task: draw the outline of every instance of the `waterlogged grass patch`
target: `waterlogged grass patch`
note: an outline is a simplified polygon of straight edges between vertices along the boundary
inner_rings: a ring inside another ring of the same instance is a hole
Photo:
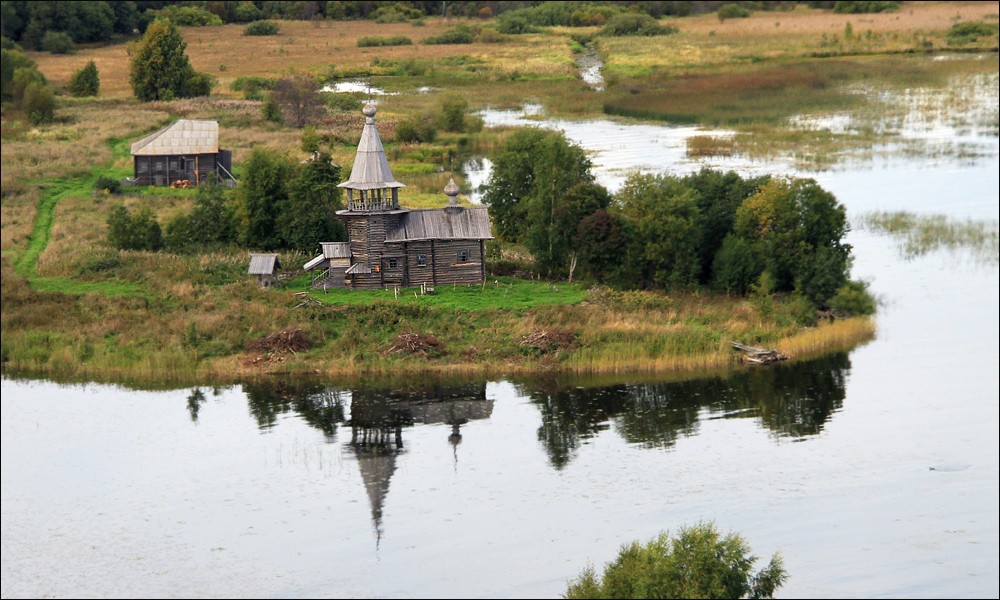
[[[997,265],[1000,261],[1000,243],[998,243],[998,221],[965,220],[960,221],[941,215],[918,215],[907,212],[874,212],[864,214],[855,219],[855,226],[860,229],[893,236],[898,241],[900,252],[907,258],[914,258],[942,249],[954,251],[966,250],[977,261],[990,265]]]

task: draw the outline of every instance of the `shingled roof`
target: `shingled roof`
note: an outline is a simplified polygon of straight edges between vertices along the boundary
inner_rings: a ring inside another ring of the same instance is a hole
[[[355,160],[349,180],[338,185],[339,187],[360,190],[382,189],[389,188],[401,188],[406,186],[396,181],[393,176],[386,157],[385,152],[376,127],[374,117],[377,110],[374,104],[367,104],[363,110],[366,120],[359,143]]]
[[[451,207],[446,209],[413,210],[402,215],[400,226],[386,232],[386,242],[398,242],[433,239],[492,239],[489,216],[486,208]]]
[[[192,154],[213,154],[219,151],[218,137],[219,127],[217,121],[180,119],[174,123],[132,144],[131,149],[132,155],[147,156],[179,155]]]
[[[280,261],[277,254],[251,254],[250,264],[248,274],[253,275],[270,275],[275,273],[276,269],[281,268]]]

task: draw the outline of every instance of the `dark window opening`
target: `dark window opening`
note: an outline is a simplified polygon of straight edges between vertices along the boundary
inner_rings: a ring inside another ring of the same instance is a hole
[[[421,267],[423,267],[427,266],[427,258],[425,254],[419,254],[417,257],[417,265]]]
[[[388,267],[391,269],[395,269],[398,267],[398,263],[397,259],[389,259],[388,263]]]
[[[467,262],[468,260],[468,252],[467,250],[463,250],[458,253],[458,262]]]

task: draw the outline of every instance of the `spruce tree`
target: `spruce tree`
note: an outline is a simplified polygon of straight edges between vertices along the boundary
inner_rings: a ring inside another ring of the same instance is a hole
[[[76,97],[98,96],[100,82],[99,73],[95,63],[92,59],[82,68],[73,74],[70,84],[69,89],[72,95]]]

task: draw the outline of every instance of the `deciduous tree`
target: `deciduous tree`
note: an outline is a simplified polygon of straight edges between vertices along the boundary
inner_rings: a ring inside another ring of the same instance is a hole
[[[325,107],[321,99],[317,83],[314,78],[308,75],[299,73],[288,76],[279,80],[271,94],[271,99],[280,108],[282,120],[287,124],[300,128],[317,122],[325,112]]]
[[[745,201],[737,211],[734,229],[736,235],[759,247],[768,270],[774,278],[777,291],[798,291],[818,305],[823,305],[847,281],[851,262],[851,246],[842,241],[849,229],[845,209],[832,194],[824,190],[813,179],[771,179],[753,196]]]
[[[587,598],[642,599],[681,598],[770,598],[788,578],[780,554],[775,553],[763,569],[754,574],[753,567],[757,559],[744,539],[736,533],[720,534],[712,523],[700,523],[691,527],[682,527],[674,537],[664,533],[644,545],[634,542],[622,547],[616,560],[607,564],[600,577],[591,566],[578,579],[570,583],[565,598]]]
[[[181,97],[200,95],[207,95],[211,90],[211,82],[207,75],[196,73],[190,64],[185,52],[186,44],[176,27],[170,20],[158,19],[147,28],[142,40],[130,50],[132,55],[130,81],[135,97],[142,101],[169,100]]]
[[[341,180],[341,167],[331,162],[329,154],[318,152],[311,159],[301,164],[288,185],[288,198],[281,208],[276,222],[285,246],[305,252],[315,251],[319,242],[338,241],[346,239],[346,233],[343,224],[336,216],[336,211],[342,208],[341,200],[342,190],[336,186]]]
[[[280,208],[287,200],[287,185],[293,169],[288,158],[273,151],[258,148],[253,150],[249,158],[244,164],[240,181],[236,190],[237,198],[237,219],[240,232],[239,240],[244,246],[260,249],[274,249],[281,246],[281,238],[278,228],[277,220]]]

